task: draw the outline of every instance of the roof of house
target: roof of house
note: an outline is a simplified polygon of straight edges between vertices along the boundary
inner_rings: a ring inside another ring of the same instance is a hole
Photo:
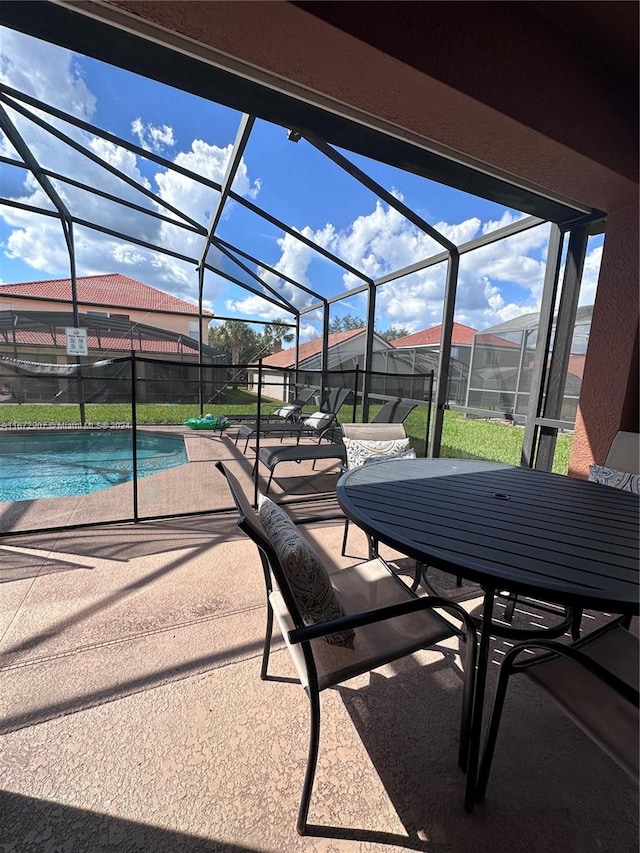
[[[440,324],[430,328],[416,332],[401,338],[396,339],[391,342],[394,347],[405,347],[416,346],[439,345],[441,338],[442,325]],[[473,341],[473,337],[477,330],[462,324],[454,322],[452,332],[452,345],[471,345]]]
[[[271,354],[263,359],[263,365],[271,367],[286,368],[295,365],[295,359],[296,351],[294,346]],[[319,337],[299,345],[299,364],[318,354],[322,351],[322,337]],[[342,332],[330,333],[328,339],[328,345],[329,349],[352,338],[364,333],[365,329],[361,328]]]
[[[198,315],[198,306],[165,292],[118,273],[102,275],[78,277],[76,281],[78,302],[85,304],[116,308],[125,308],[139,310],[171,312]],[[67,302],[71,300],[71,281],[67,278],[0,285],[0,297],[18,296]],[[203,310],[203,315],[208,317],[213,316],[211,312]]]
[[[129,353],[133,350],[143,353],[179,354],[186,353],[191,354],[197,357],[197,341],[191,347],[186,339],[178,340],[172,340],[145,335],[126,338],[116,335],[99,335],[93,330],[88,330],[87,345],[89,350]],[[51,333],[35,330],[19,330],[15,336],[15,342],[17,347],[38,347],[62,349],[66,349],[66,336],[63,330],[59,330],[54,343]],[[12,346],[3,347],[0,341],[0,355],[4,355],[3,348],[7,353],[12,351]],[[211,348],[205,348],[210,352]]]

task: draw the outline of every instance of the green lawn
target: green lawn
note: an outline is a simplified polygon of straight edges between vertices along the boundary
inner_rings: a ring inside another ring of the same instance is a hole
[[[441,456],[453,458],[473,458],[504,462],[519,465],[524,429],[513,425],[466,418],[458,412],[446,411],[445,415],[441,451]],[[79,423],[79,409],[78,405],[20,404],[0,404],[0,425],[62,425]],[[199,415],[197,404],[143,404],[137,407],[137,424],[182,424],[185,419]],[[113,404],[86,404],[86,419],[91,425],[131,424],[131,409],[129,405]],[[240,390],[231,392],[226,403],[206,407],[205,411],[214,415],[251,412],[255,409],[255,395]],[[426,409],[420,407],[412,412],[405,422],[407,432],[418,455],[423,455],[426,426]],[[567,474],[572,435],[563,435],[558,437],[554,468],[557,473]],[[342,408],[341,421],[352,419],[352,409],[348,406]],[[379,407],[373,406],[369,411],[372,418]],[[273,401],[273,409],[279,402]]]

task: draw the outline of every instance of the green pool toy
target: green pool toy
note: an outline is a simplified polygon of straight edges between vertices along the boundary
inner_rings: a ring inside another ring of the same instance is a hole
[[[184,424],[190,428],[196,430],[213,430],[218,429],[222,431],[230,426],[230,420],[224,417],[220,418],[210,415],[206,415],[203,417],[196,417],[190,418],[184,421]]]

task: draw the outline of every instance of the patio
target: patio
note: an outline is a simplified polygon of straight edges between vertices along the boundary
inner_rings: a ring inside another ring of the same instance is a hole
[[[486,803],[469,815],[462,808],[464,778],[456,766],[456,722],[460,685],[458,665],[436,652],[425,652],[324,694],[319,768],[309,813],[315,834],[300,839],[294,829],[308,738],[308,702],[297,685],[259,681],[264,618],[262,578],[254,546],[236,529],[234,512],[209,516],[14,537],[2,540],[2,662],[3,850],[125,850],[324,851],[350,850],[500,851],[637,851],[637,792],[629,779],[527,683],[515,681],[507,706]],[[352,530],[347,559],[339,557],[343,526],[336,520],[316,524],[308,531],[328,562],[345,566],[366,555],[364,536]],[[207,442],[211,458],[224,457],[250,488],[251,453],[244,460],[229,437]],[[229,506],[226,486],[207,458],[187,466],[222,506]],[[437,579],[472,608],[479,602],[472,586],[456,591],[452,577]],[[280,673],[291,676],[288,654],[281,648],[272,658]],[[492,658],[499,661],[503,646],[497,643]],[[309,514],[309,505],[297,504],[296,512]]]

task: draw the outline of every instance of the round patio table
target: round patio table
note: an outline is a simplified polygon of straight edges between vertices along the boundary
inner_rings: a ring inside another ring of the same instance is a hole
[[[423,458],[380,461],[346,472],[337,483],[337,498],[345,514],[368,534],[416,560],[480,583],[485,591],[465,805],[471,810],[473,803],[495,593],[505,589],[558,604],[622,614],[639,613],[639,539],[640,497],[631,493],[569,477],[531,469],[483,461]]]

